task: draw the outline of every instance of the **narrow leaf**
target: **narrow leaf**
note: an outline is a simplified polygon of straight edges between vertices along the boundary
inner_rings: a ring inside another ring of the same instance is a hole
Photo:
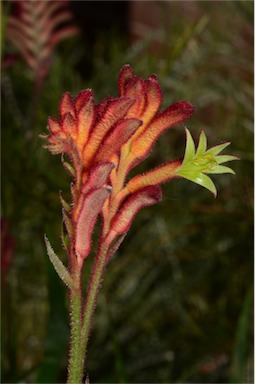
[[[67,269],[59,258],[54,251],[46,235],[45,236],[44,238],[46,246],[48,255],[50,260],[59,276],[70,289],[75,289],[75,285],[73,280]]]

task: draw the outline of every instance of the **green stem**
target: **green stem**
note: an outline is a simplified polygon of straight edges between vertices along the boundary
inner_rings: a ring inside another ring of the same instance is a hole
[[[81,331],[81,348],[80,352],[82,359],[82,366],[84,366],[86,357],[88,341],[90,333],[94,311],[95,310],[98,293],[100,288],[103,276],[107,258],[107,254],[108,248],[103,243],[99,250],[95,262],[93,270],[91,275],[89,289],[87,295],[86,301],[83,314],[83,325]]]
[[[70,310],[71,322],[71,342],[68,379],[67,384],[82,384],[84,367],[86,355],[89,336],[91,328],[94,311],[96,304],[97,297],[101,283],[106,263],[108,248],[105,244],[101,244],[94,264],[93,270],[91,274],[89,287],[82,317],[82,302],[81,293],[80,270],[74,278],[76,287],[80,289],[71,289],[71,306]]]
[[[71,299],[70,297],[71,303],[70,309],[71,325],[71,339],[70,356],[68,374],[68,379],[67,384],[82,384],[82,371],[83,367],[81,353],[81,339],[80,339],[82,323],[81,318],[81,309],[82,305],[81,294],[81,289],[71,289]],[[79,288],[80,288],[80,272],[76,278]]]

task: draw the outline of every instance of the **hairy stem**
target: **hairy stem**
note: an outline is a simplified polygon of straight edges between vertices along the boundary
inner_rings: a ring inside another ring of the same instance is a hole
[[[71,289],[70,302],[71,300],[70,307],[71,338],[70,355],[69,365],[68,372],[68,384],[82,384],[83,366],[81,352],[81,333],[82,323],[81,316],[82,302],[81,293],[80,272],[76,274],[76,282],[79,289]]]
[[[81,347],[80,352],[82,359],[82,366],[84,366],[86,357],[88,342],[89,337],[93,318],[94,310],[95,310],[98,293],[100,288],[103,277],[105,266],[106,264],[108,247],[102,243],[99,248],[91,276],[90,281],[89,287],[83,314],[83,323],[81,331]]]

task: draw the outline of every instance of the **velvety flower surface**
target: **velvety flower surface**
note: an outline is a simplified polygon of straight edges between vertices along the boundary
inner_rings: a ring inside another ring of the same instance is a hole
[[[68,379],[68,384],[81,383],[90,331],[98,292],[101,285],[106,265],[125,237],[137,213],[144,207],[154,205],[162,199],[161,184],[174,178],[182,177],[192,181],[206,188],[216,195],[216,187],[208,175],[215,173],[234,173],[231,169],[220,164],[237,158],[233,156],[218,154],[230,143],[225,143],[208,149],[205,134],[201,133],[197,149],[189,131],[186,129],[186,148],[184,158],[169,161],[153,169],[128,179],[129,172],[148,157],[157,139],[167,130],[184,122],[192,116],[195,107],[185,101],[179,101],[161,111],[162,93],[156,76],[152,75],[145,79],[136,76],[129,65],[125,65],[121,70],[118,83],[119,98],[107,97],[96,105],[91,88],[81,91],[74,99],[69,92],[64,94],[60,102],[58,119],[52,117],[48,119],[49,134],[44,136],[47,141],[46,147],[54,154],[62,154],[62,163],[74,179],[71,185],[72,203],[68,204],[60,194],[63,207],[63,221],[65,226],[62,236],[63,244],[70,261],[68,270],[55,253],[46,237],[45,241],[49,257],[60,277],[70,289],[71,311],[71,342]],[[98,246],[89,280],[86,300],[83,300],[82,287],[82,267],[91,250],[92,234],[99,214],[102,222]],[[63,156],[69,157],[68,162]]]
[[[206,138],[202,132],[197,152],[195,152],[193,139],[187,130],[187,145],[184,159],[170,161],[141,175],[137,175],[127,182],[127,176],[132,169],[148,157],[157,139],[167,130],[184,122],[192,116],[195,107],[185,101],[179,101],[161,111],[162,95],[157,76],[152,75],[145,79],[136,76],[129,65],[125,65],[121,70],[118,82],[119,98],[107,97],[98,104],[95,103],[91,89],[82,90],[75,98],[68,92],[63,95],[59,108],[60,119],[50,117],[48,121],[49,135],[46,136],[48,149],[54,154],[66,154],[71,162],[62,161],[74,178],[71,190],[73,201],[70,206],[63,201],[64,215],[69,242],[69,253],[74,263],[81,265],[90,252],[92,232],[98,215],[101,214],[103,221],[101,239],[111,255],[117,249],[129,228],[137,212],[143,207],[157,203],[163,196],[159,185],[176,177],[187,178],[207,188],[215,194],[216,190],[210,179],[203,173],[214,173],[233,172],[229,168],[218,165],[223,162],[236,159],[232,156],[216,156],[226,145],[221,145],[206,151]]]

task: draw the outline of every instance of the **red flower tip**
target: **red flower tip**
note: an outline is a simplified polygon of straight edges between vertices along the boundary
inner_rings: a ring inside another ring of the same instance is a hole
[[[93,93],[92,89],[87,89],[85,90],[81,90],[83,91],[79,92],[75,99],[75,108],[77,112],[78,113],[83,106],[87,104],[88,100],[92,98],[93,97]]]
[[[184,101],[178,101],[170,106],[170,107],[166,109],[166,111],[171,112],[175,112],[180,111],[184,114],[186,115],[186,119],[187,119],[192,116],[195,110],[195,108],[191,103]]]
[[[136,77],[134,73],[129,64],[125,64],[127,65],[124,65],[120,72],[118,83],[119,91],[120,96],[121,96],[125,95],[126,91],[126,87],[129,82]]]
[[[61,128],[60,124],[58,120],[52,117],[49,117],[48,120],[48,129],[50,130],[51,134],[59,133],[61,129]]]
[[[74,102],[72,98],[72,96],[70,92],[66,92],[62,97],[59,107],[59,113],[62,118],[63,118],[66,113],[70,113],[74,118],[75,116],[75,111]]]
[[[182,123],[191,117],[194,111],[194,105],[184,101],[180,101],[175,103],[170,106],[165,110],[154,117],[151,122],[141,134],[132,142],[131,146],[131,150],[134,155],[134,160],[132,166],[133,167],[144,159],[148,156],[152,148],[159,136],[165,132],[168,129],[174,126]]]
[[[116,98],[109,96],[102,100],[99,104],[95,106],[92,89],[84,89],[73,99],[70,93],[66,92],[62,97],[59,108],[60,120],[49,118],[48,123],[50,133],[47,138],[48,142],[48,149],[53,153],[67,152],[72,164],[67,164],[74,178],[74,182],[71,188],[73,203],[70,213],[70,220],[73,233],[69,236],[70,244],[74,249],[80,266],[88,255],[91,247],[91,236],[97,217],[101,213],[103,220],[101,243],[105,241],[110,256],[118,247],[130,227],[135,216],[141,208],[157,203],[162,197],[162,192],[159,185],[176,177],[176,169],[181,166],[179,160],[166,163],[141,175],[135,176],[126,184],[127,177],[130,170],[148,156],[158,137],[169,128],[185,121],[194,113],[194,106],[184,100],[173,104],[163,111],[159,113],[162,100],[162,92],[156,75],[152,74],[146,79],[136,76],[129,65],[125,65],[120,72],[118,83],[120,97]]]
[[[74,139],[76,139],[77,135],[77,124],[75,119],[71,113],[68,112],[64,114],[62,121],[62,128],[64,132],[65,132],[67,136],[69,135]]]
[[[178,101],[167,108],[161,113],[157,116],[155,118],[152,122],[152,126],[154,127],[154,125],[159,125],[160,129],[163,131],[173,126],[180,124],[190,118],[193,114],[195,109],[193,105],[185,101]],[[152,127],[149,128],[152,129]]]

